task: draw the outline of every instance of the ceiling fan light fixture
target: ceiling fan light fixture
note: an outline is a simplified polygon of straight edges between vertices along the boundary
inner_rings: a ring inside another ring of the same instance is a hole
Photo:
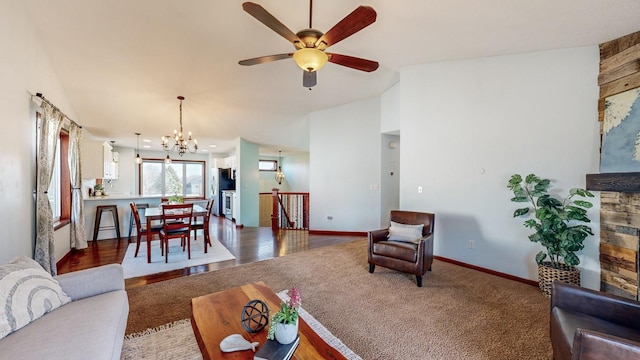
[[[303,48],[297,50],[293,55],[293,59],[299,67],[305,71],[313,72],[320,69],[327,63],[328,59],[328,55],[324,52],[315,48]]]

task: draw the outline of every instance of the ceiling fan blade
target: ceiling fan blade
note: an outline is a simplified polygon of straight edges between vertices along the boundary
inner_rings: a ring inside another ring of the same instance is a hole
[[[310,88],[316,85],[317,83],[317,73],[316,71],[312,72],[307,71],[303,71],[303,87]]]
[[[271,55],[254,58],[239,61],[240,66],[241,65],[245,65],[245,66],[261,64],[274,61],[286,59],[293,57],[293,53],[284,53],[286,54],[281,54]]]
[[[301,41],[296,34],[291,31],[288,27],[283,24],[261,6],[257,4],[250,2],[245,2],[242,6],[246,12],[283,37],[293,43]]]
[[[379,68],[379,63],[375,61],[359,58],[345,55],[330,53],[326,53],[329,57],[328,61],[336,64],[355,69],[363,71],[370,72],[374,71]]]
[[[369,6],[360,6],[344,18],[322,36],[316,43],[316,47],[325,48],[331,46],[363,29],[376,21],[377,14],[373,8]]]

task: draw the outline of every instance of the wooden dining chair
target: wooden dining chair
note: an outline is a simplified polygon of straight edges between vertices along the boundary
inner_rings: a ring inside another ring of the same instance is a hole
[[[202,221],[198,220],[192,223],[192,230],[194,230],[194,240],[197,240],[197,231],[201,229],[203,230],[204,240],[204,252],[207,253],[208,246],[212,246],[210,239],[209,231],[210,221],[214,201],[213,199],[209,199],[206,206],[206,213],[203,218]]]
[[[139,250],[142,236],[144,235],[147,241],[151,241],[154,234],[160,235],[160,231],[162,230],[162,224],[152,225],[151,229],[147,229],[147,226],[142,224],[140,217],[139,211],[137,206],[134,202],[130,202],[130,206],[132,213],[136,226],[137,231],[136,242],[136,248],[135,252],[134,257],[137,257]]]
[[[186,246],[188,254],[188,259],[190,259],[190,245],[191,229],[193,214],[193,203],[186,204],[176,204],[170,205],[166,204],[162,206],[162,216],[163,228],[160,232],[160,236],[165,257],[165,262],[168,262],[169,244],[169,240],[175,238],[180,238],[182,247],[184,252]]]

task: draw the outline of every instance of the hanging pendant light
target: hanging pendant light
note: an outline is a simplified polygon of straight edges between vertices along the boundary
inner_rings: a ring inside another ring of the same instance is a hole
[[[174,134],[172,137],[166,136],[162,136],[162,145],[164,150],[168,152],[177,151],[180,156],[187,152],[192,153],[196,153],[198,148],[198,144],[197,139],[192,138],[191,132],[188,133],[188,137],[186,139],[184,136],[182,121],[182,102],[185,98],[183,96],[179,96],[176,98],[180,101],[179,110],[179,131],[174,129]],[[172,140],[172,144],[171,145],[170,140]]]
[[[141,134],[136,132],[137,140],[136,152],[136,156],[135,160],[136,164],[140,164],[142,163],[142,159],[139,154],[139,138]]]
[[[164,161],[166,165],[167,164],[171,164],[172,161],[170,157],[168,156],[170,155],[167,155]]]
[[[285,178],[285,175],[282,170],[282,165],[281,167],[282,161],[281,152],[279,149],[279,156],[278,169],[275,175],[275,179],[278,184],[281,185]]]

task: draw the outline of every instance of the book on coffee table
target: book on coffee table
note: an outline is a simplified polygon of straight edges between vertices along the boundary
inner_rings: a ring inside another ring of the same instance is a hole
[[[262,345],[254,355],[254,360],[286,360],[290,359],[298,346],[300,341],[299,334],[294,341],[289,344],[284,345],[279,343],[275,340],[266,340],[265,344]]]

